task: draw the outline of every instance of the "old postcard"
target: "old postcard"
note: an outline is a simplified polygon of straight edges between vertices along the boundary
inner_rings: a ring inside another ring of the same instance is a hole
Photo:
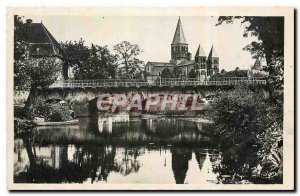
[[[191,7],[138,7],[134,8],[58,7],[8,7],[7,13],[7,177],[9,190],[294,190],[294,9],[286,7],[229,7],[225,8]]]

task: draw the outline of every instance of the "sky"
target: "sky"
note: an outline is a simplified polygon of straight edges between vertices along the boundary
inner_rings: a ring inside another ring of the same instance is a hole
[[[92,43],[102,46],[107,45],[111,52],[114,45],[124,41],[128,41],[133,44],[138,44],[143,51],[138,58],[146,63],[149,61],[156,62],[168,62],[171,57],[170,45],[173,39],[178,19],[179,16],[87,16],[55,16],[29,15],[24,17],[25,19],[30,18],[37,23],[42,22],[58,42],[73,41],[83,39],[88,46]],[[237,67],[241,69],[247,69],[254,64],[255,60],[251,56],[249,52],[242,50],[245,46],[255,40],[255,37],[244,38],[243,35],[244,28],[238,20],[232,24],[223,24],[220,26],[214,26],[217,22],[218,17],[199,16],[180,16],[182,25],[186,40],[189,45],[189,52],[194,56],[199,45],[201,44],[207,56],[213,44],[219,57],[220,69],[233,70]]]

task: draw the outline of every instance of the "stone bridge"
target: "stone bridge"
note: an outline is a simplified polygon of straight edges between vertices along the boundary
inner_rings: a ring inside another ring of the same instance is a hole
[[[151,95],[155,94],[164,95],[185,94],[197,94],[199,98],[204,98],[208,96],[213,96],[218,93],[231,89],[236,85],[244,83],[254,85],[262,86],[265,84],[265,80],[256,80],[247,78],[239,78],[239,80],[202,81],[192,80],[160,80],[159,83],[151,84],[143,81],[131,80],[122,80],[118,81],[106,80],[107,81],[101,80],[69,81],[58,81],[48,88],[41,90],[38,94],[40,99],[45,100],[53,98],[59,98],[64,100],[71,104],[78,116],[89,116],[91,107],[96,107],[95,103],[99,96],[105,94],[124,94],[129,97],[135,94],[140,94],[142,98],[142,101],[146,99]]]

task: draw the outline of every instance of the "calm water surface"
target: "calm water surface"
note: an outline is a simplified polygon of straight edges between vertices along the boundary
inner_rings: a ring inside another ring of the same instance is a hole
[[[198,122],[194,119],[170,118],[132,119],[121,117],[106,117],[104,118],[81,118],[79,125],[52,127],[37,127],[29,134],[16,136],[14,147],[14,182],[19,183],[161,183],[193,184],[202,183],[218,183],[216,168],[220,162],[221,156],[215,147],[214,140],[210,135],[213,127],[209,124]]]

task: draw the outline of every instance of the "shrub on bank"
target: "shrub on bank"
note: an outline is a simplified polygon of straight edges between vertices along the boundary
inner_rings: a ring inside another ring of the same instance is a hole
[[[42,101],[37,101],[29,110],[25,110],[23,107],[17,106],[14,107],[14,117],[17,118],[27,120],[34,120],[34,118],[40,118],[45,120],[43,121],[53,121],[58,122],[71,120],[74,118],[74,114],[73,110],[71,110],[69,105],[65,104],[55,103],[45,103]]]
[[[72,115],[72,111],[70,109],[68,105],[62,105],[58,103],[54,103],[56,104],[43,104],[43,105],[38,107],[37,109],[37,113],[47,121],[59,122],[71,120],[73,119]]]
[[[257,180],[257,182],[267,181],[278,182],[282,182],[282,162],[283,160],[281,155],[282,149],[282,128],[282,106],[281,102],[275,103],[270,100],[261,90],[255,89],[251,89],[246,85],[237,87],[233,90],[224,92],[216,97],[209,107],[208,117],[215,123],[215,133],[218,137],[220,148],[223,154],[222,166],[219,172],[226,175],[230,170],[230,175],[244,179],[244,178]]]

